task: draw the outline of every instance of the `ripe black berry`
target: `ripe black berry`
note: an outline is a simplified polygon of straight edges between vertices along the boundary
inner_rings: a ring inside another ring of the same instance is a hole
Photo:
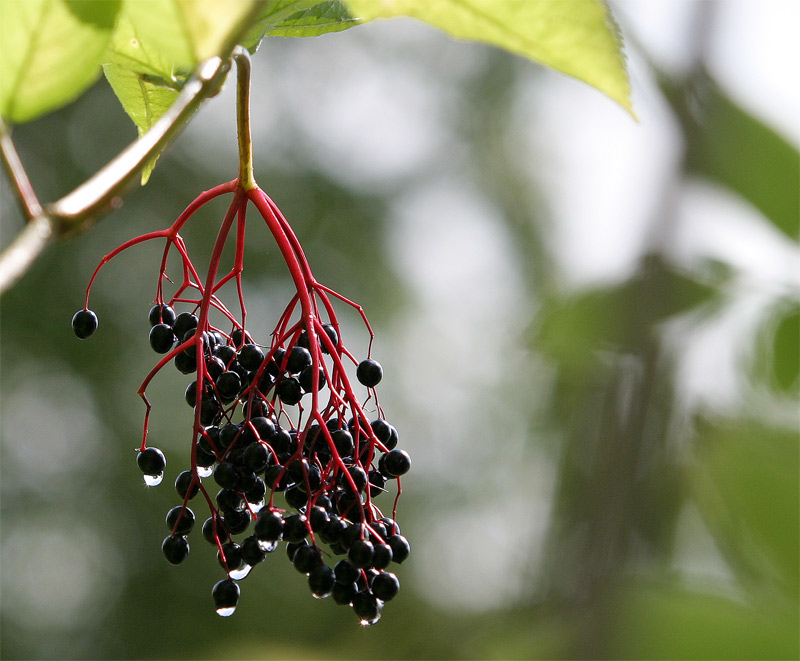
[[[192,510],[187,507],[180,506],[176,506],[167,513],[166,520],[167,528],[171,531],[173,535],[186,535],[192,530],[195,520],[195,516]]]
[[[284,517],[283,538],[290,542],[298,542],[304,539],[309,534],[306,517],[300,514],[292,514]]]
[[[85,339],[94,334],[98,326],[98,320],[96,314],[92,311],[87,309],[76,312],[72,319],[72,327],[75,334],[79,339]]]
[[[383,372],[381,365],[377,361],[370,359],[365,359],[357,366],[356,374],[358,381],[363,385],[369,388],[375,387],[382,380]]]
[[[171,564],[176,565],[181,563],[189,555],[189,546],[188,541],[185,536],[179,535],[174,536],[169,536],[164,539],[162,543],[162,551],[165,557]]]
[[[234,571],[240,568],[244,563],[241,547],[233,541],[222,544],[221,549],[217,554],[220,565],[227,571]]]
[[[187,332],[196,328],[198,324],[198,318],[193,314],[188,312],[184,312],[178,315],[173,325],[172,324],[174,333],[178,338],[183,339]]]
[[[371,586],[371,590],[376,597],[384,602],[392,599],[398,594],[400,585],[396,575],[390,572],[380,572],[373,580]]]
[[[172,327],[162,323],[158,323],[151,328],[149,335],[149,341],[152,348],[156,353],[162,354],[166,353],[172,348],[175,338]]]
[[[263,361],[264,359],[264,353],[257,345],[251,344],[246,344],[238,351],[238,361],[241,366],[250,371],[257,370]]]
[[[196,356],[192,354],[189,354],[182,352],[175,357],[174,364],[179,371],[184,374],[189,374],[194,372],[197,368]]]
[[[308,349],[298,346],[293,346],[289,352],[286,364],[286,370],[292,374],[297,374],[312,364],[312,357]]]
[[[363,625],[374,624],[380,618],[383,604],[371,591],[358,592],[353,598],[352,603],[353,610],[360,619]]]
[[[138,453],[137,458],[137,463],[143,474],[150,476],[154,476],[162,474],[166,465],[166,460],[164,454],[157,447],[150,447]]]
[[[276,391],[282,403],[289,405],[294,405],[300,402],[303,394],[303,391],[298,380],[292,376],[287,378],[283,378],[276,386]]]
[[[273,511],[262,511],[258,517],[254,529],[256,537],[261,541],[278,541],[281,537],[284,525],[283,519],[279,512]]]
[[[224,617],[232,615],[237,605],[240,594],[240,589],[237,583],[230,579],[226,579],[216,583],[212,590],[212,596],[217,613]]]
[[[254,566],[264,560],[267,554],[260,545],[258,538],[254,535],[248,536],[250,537],[245,538],[241,545],[243,561],[250,566]]]
[[[239,477],[239,469],[234,465],[226,461],[218,464],[214,470],[213,475],[214,479],[218,485],[224,489],[234,489],[237,485]]]
[[[252,343],[252,339],[250,335],[239,328],[237,328],[232,331],[231,336],[231,340],[234,347],[241,347],[245,343]]]
[[[261,473],[266,469],[272,456],[267,447],[263,444],[258,442],[248,445],[244,452],[243,457],[246,466],[255,473]]]
[[[298,377],[299,382],[304,391],[309,392],[313,391],[313,366],[309,365],[301,371]],[[321,390],[326,384],[326,379],[324,371],[322,367],[317,367],[318,379],[318,390]]]
[[[202,530],[202,534],[204,538],[209,544],[216,545],[215,533],[221,540],[226,538],[226,532],[220,517],[210,517],[203,523]]]
[[[335,579],[337,583],[346,584],[354,583],[360,577],[360,570],[349,561],[345,559],[343,559],[336,564],[334,568]]]
[[[192,473],[189,469],[180,473],[176,479],[175,484],[175,488],[178,494],[182,499],[187,497],[190,500],[195,497],[199,490],[199,479],[193,482],[194,478]]]
[[[245,531],[248,527],[252,519],[252,516],[247,508],[246,509],[238,510],[227,511],[223,513],[223,522],[229,533],[233,535],[239,534]]]
[[[398,477],[408,472],[411,466],[411,459],[406,451],[399,449],[394,449],[382,457],[385,474],[389,477]]]
[[[343,605],[349,605],[358,592],[357,586],[355,582],[345,584],[343,583],[336,582],[332,588],[331,595],[336,604]]]
[[[324,564],[319,564],[310,570],[308,578],[308,583],[313,595],[318,598],[323,598],[330,595],[335,585],[333,570],[328,566]]]
[[[176,320],[176,315],[174,309],[170,306],[166,304],[154,304],[149,312],[149,319],[151,326],[162,323],[172,327]]]
[[[343,429],[337,429],[330,434],[335,447],[340,456],[345,457],[352,456],[355,447],[352,435],[347,431]]]
[[[356,540],[350,547],[348,554],[348,558],[352,565],[359,568],[366,568],[370,566],[372,562],[374,554],[374,548],[372,543],[366,540]]]
[[[400,564],[407,558],[410,553],[410,546],[406,538],[399,534],[389,535],[386,541],[391,548],[393,553],[393,562]]]
[[[230,366],[236,357],[236,350],[228,344],[221,344],[213,349],[213,355],[223,361],[224,364],[231,370]]]
[[[329,523],[329,516],[326,510],[322,507],[315,505],[309,510],[308,515],[309,521],[312,531],[319,532],[323,530]]]
[[[374,552],[371,566],[377,569],[384,569],[389,565],[393,558],[393,552],[391,547],[387,544],[378,543],[374,545]]]
[[[299,572],[308,574],[313,569],[323,562],[318,547],[311,545],[305,545],[298,548],[294,555],[292,562],[294,566]]]

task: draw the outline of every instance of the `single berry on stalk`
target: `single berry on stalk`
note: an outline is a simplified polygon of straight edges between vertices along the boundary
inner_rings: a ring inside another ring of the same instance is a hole
[[[79,339],[85,339],[94,334],[98,326],[98,320],[96,314],[90,310],[86,309],[76,312],[72,319],[72,327],[75,334]]]
[[[357,378],[360,383],[368,388],[372,388],[378,385],[383,377],[383,370],[381,366],[377,361],[370,359],[365,359],[358,365],[356,373]]]
[[[149,319],[151,326],[161,323],[165,324],[171,327],[175,323],[176,317],[175,311],[171,306],[164,304],[154,304],[149,312]]]
[[[189,553],[189,544],[187,538],[181,535],[170,536],[165,538],[162,543],[162,551],[165,557],[171,564],[175,565],[179,564],[185,560]]]
[[[233,614],[237,606],[240,594],[240,589],[238,584],[234,580],[227,579],[217,582],[212,590],[212,596],[217,613],[223,617],[227,617]]]

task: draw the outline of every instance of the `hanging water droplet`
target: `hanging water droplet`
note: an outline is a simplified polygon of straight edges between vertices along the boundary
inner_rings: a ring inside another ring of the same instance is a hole
[[[276,549],[278,545],[278,541],[263,541],[259,540],[258,545],[261,551],[268,553],[272,552]]]
[[[230,571],[229,574],[230,578],[236,580],[241,580],[245,578],[250,572],[252,568],[251,565],[245,563],[238,569]]]
[[[377,616],[371,619],[364,619],[360,620],[360,624],[364,627],[373,625],[377,623],[381,618],[380,612]]]
[[[209,477],[213,473],[212,467],[205,467],[197,466],[197,473],[198,477],[203,478]]]
[[[225,607],[216,609],[217,614],[223,617],[228,617],[232,615],[236,609],[236,605],[231,607]]]
[[[145,484],[149,487],[153,487],[158,486],[162,481],[164,476],[163,472],[156,475],[148,475],[146,474],[143,476]]]

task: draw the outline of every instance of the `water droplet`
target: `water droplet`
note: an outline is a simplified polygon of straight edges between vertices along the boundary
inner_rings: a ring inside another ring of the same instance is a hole
[[[278,545],[278,541],[263,541],[259,540],[258,543],[260,550],[266,553],[271,553],[276,549]]]
[[[221,608],[216,609],[217,614],[223,617],[228,617],[232,615],[236,609],[236,605],[231,607],[227,607]]]
[[[156,475],[145,475],[143,476],[145,484],[149,487],[153,487],[158,486],[162,481],[164,476],[163,472]]]
[[[230,578],[236,580],[241,580],[245,578],[250,572],[252,568],[249,564],[243,564],[239,569],[231,571],[229,574]]]
[[[363,619],[359,622],[364,627],[373,625],[377,623],[381,618],[381,614],[379,613],[375,618],[369,619]]]
[[[198,477],[203,478],[209,477],[213,473],[212,467],[203,467],[197,466],[197,473]]]

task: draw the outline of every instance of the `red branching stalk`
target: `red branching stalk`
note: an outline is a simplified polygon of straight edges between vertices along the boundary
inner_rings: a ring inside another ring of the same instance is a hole
[[[224,547],[238,532],[221,505],[217,505],[202,480],[210,474],[210,465],[230,464],[236,471],[246,470],[243,453],[252,444],[261,445],[272,469],[266,469],[260,492],[265,498],[257,502],[258,490],[235,487],[245,509],[245,524],[261,510],[282,512],[274,497],[290,474],[304,502],[291,505],[307,514],[322,497],[347,522],[363,524],[360,536],[383,544],[396,531],[379,522],[384,515],[373,501],[373,492],[382,491],[383,477],[376,488],[370,484],[377,460],[392,449],[378,438],[366,404],[388,428],[372,382],[362,402],[348,375],[360,363],[345,345],[335,307],[336,301],[357,311],[370,337],[366,358],[370,358],[374,333],[361,306],[316,281],[297,237],[276,204],[258,187],[253,176],[249,134],[249,113],[241,107],[246,95],[240,94],[240,168],[238,178],[201,193],[168,228],[144,234],[124,243],[103,258],[89,279],[84,306],[87,310],[90,290],[101,268],[121,252],[147,241],[164,239],[165,245],[158,272],[155,300],[160,321],[163,307],[182,308],[191,325],[178,331],[178,323],[160,324],[183,334],[159,350],[165,353],[145,377],[137,391],[145,405],[142,439],[138,449],[143,453],[148,447],[151,406],[146,389],[167,364],[173,362],[185,373],[195,371],[192,398],[187,400],[194,408],[191,437],[191,483],[171,535],[175,536],[196,486],[202,494],[211,514],[210,535],[230,576],[231,569]],[[247,312],[243,283],[245,238],[250,207],[265,224],[289,271],[295,292],[277,321],[268,343],[259,344],[246,333]],[[204,275],[195,266],[180,232],[189,220],[207,204],[225,194],[232,198],[220,225]],[[173,295],[166,296],[164,282],[173,283],[166,270],[173,249],[179,258],[181,277],[175,280]],[[222,287],[232,282],[236,290],[238,314],[222,301]],[[229,270],[222,269],[222,255],[230,240],[235,242],[233,262]],[[299,346],[309,351],[311,364],[299,369],[289,368],[292,354],[309,359]],[[240,67],[239,92],[247,86],[249,63]],[[235,384],[233,393],[221,385],[223,373]],[[342,443],[342,434],[350,436],[341,452],[334,437]],[[315,545],[314,530],[306,520],[307,531]],[[369,475],[366,487],[354,478]],[[397,503],[396,497],[390,514],[394,520]],[[397,476],[397,496],[402,490]],[[260,480],[251,472],[250,482]],[[222,323],[211,320],[221,315]]]

